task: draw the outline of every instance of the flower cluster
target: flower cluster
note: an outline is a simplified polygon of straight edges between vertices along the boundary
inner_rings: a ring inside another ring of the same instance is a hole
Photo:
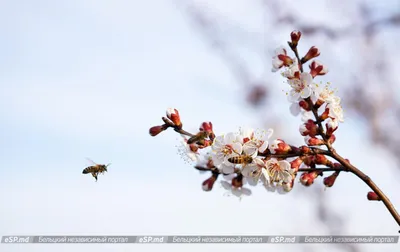
[[[272,59],[273,73],[282,69],[282,74],[287,80],[290,90],[287,94],[288,99],[291,103],[290,110],[292,114],[296,116],[302,113],[302,121],[305,123],[300,126],[300,132],[307,144],[313,146],[324,145],[327,139],[321,139],[317,137],[321,128],[317,125],[325,121],[325,127],[326,135],[333,144],[335,138],[332,134],[338,127],[339,122],[344,122],[343,110],[341,104],[341,100],[330,87],[330,83],[323,85],[314,81],[315,77],[328,74],[328,67],[317,60],[312,60],[320,55],[318,47],[312,46],[304,57],[300,58],[297,51],[297,45],[302,34],[298,31],[294,31],[291,35],[292,41],[288,43],[296,56],[290,57],[284,47],[280,47],[275,50],[275,55]],[[310,71],[304,73],[302,65],[311,60],[309,67]]]
[[[390,206],[389,201],[376,185],[372,183],[368,177],[350,163],[348,159],[341,157],[332,146],[336,139],[334,133],[338,128],[339,123],[344,121],[341,100],[330,87],[330,83],[323,85],[315,81],[316,77],[328,74],[328,67],[316,60],[320,53],[318,47],[312,46],[304,56],[300,58],[297,46],[302,34],[298,31],[292,31],[291,40],[288,44],[295,56],[290,56],[287,50],[283,47],[277,49],[272,59],[272,71],[276,72],[280,70],[290,89],[287,94],[291,103],[290,110],[295,117],[301,113],[302,124],[299,128],[300,134],[304,139],[306,145],[297,147],[289,144],[281,139],[271,139],[274,130],[256,130],[249,128],[240,128],[238,132],[232,132],[215,136],[212,122],[201,122],[198,132],[194,134],[185,131],[178,110],[171,108],[167,110],[166,117],[162,117],[163,124],[150,128],[149,132],[151,136],[156,136],[170,127],[183,137],[184,152],[192,160],[196,162],[195,168],[202,172],[208,172],[212,175],[201,184],[204,191],[211,191],[219,177],[222,177],[221,186],[235,196],[251,195],[251,190],[245,186],[254,186],[261,184],[269,191],[284,193],[290,192],[293,188],[296,177],[303,186],[311,186],[318,177],[324,177],[322,181],[326,187],[332,187],[341,172],[351,172],[355,174],[371,187],[372,191],[367,194],[368,200],[384,201],[386,206]],[[303,65],[309,61],[309,72],[303,71]],[[400,225],[400,215],[393,214]],[[331,172],[330,176],[324,176],[326,172]],[[390,208],[391,213],[396,211]]]

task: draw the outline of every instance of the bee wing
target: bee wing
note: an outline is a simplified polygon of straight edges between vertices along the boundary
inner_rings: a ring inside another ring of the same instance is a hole
[[[91,159],[86,157],[87,160],[93,165],[97,165],[97,163],[96,163],[92,160]]]
[[[111,165],[112,164],[110,163],[105,166],[107,167]]]

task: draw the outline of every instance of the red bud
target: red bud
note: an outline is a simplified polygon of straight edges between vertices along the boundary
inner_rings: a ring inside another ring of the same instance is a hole
[[[370,191],[372,192],[368,192],[367,197],[368,200],[373,201],[379,201],[381,200],[379,196],[374,192]]]

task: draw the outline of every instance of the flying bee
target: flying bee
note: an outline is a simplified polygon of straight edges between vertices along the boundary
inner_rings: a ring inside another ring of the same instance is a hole
[[[97,183],[98,178],[98,174],[102,174],[105,172],[107,172],[107,167],[112,163],[110,163],[106,165],[102,164],[98,164],[87,158],[92,164],[92,165],[85,168],[82,172],[82,174],[86,174],[91,173],[95,179]]]

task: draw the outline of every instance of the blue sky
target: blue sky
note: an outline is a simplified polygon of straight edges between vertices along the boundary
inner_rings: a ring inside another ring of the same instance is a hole
[[[206,193],[201,190],[201,183],[208,175],[200,175],[177,155],[178,135],[170,130],[152,139],[148,134],[149,127],[159,124],[168,107],[178,107],[188,131],[195,131],[202,121],[212,121],[218,134],[234,130],[241,125],[261,126],[260,115],[245,106],[243,99],[237,95],[240,88],[225,65],[190,26],[184,12],[171,2],[151,0],[139,4],[132,1],[57,1],[4,1],[0,6],[1,55],[0,61],[0,158],[2,165],[0,169],[0,235],[19,234],[57,235],[80,234],[84,235],[203,234],[267,234],[271,235],[298,234],[323,234],[327,232],[313,217],[313,202],[306,199],[309,188],[298,187],[290,194],[283,196],[267,193],[261,188],[253,189],[253,196],[242,200],[223,196],[224,192],[217,184],[212,192]],[[381,204],[365,201],[367,188],[354,177],[344,174],[333,189],[323,192],[334,210],[348,213],[345,234],[392,234],[398,228]],[[372,145],[365,141],[365,136],[358,120],[347,118],[337,135],[337,149],[371,176],[392,199],[394,204],[400,208],[398,174],[393,168],[397,164],[386,154],[372,156]],[[277,84],[274,94],[275,100],[270,109],[281,116],[283,124],[280,132],[297,132],[301,119],[290,116],[279,76],[268,72],[265,77]],[[262,16],[258,10],[239,1],[226,6],[226,1],[221,1],[213,7],[246,23],[245,28],[257,30]],[[81,175],[82,169],[89,165],[84,157],[88,157],[99,163],[112,163],[107,174],[100,177],[97,184],[90,175]],[[154,251],[160,247],[127,245],[88,245],[98,251],[125,251],[138,248],[142,251]],[[53,251],[55,247],[47,245],[6,246],[2,245],[1,251]],[[55,245],[58,251],[87,251],[87,245]],[[201,245],[211,251],[240,251],[245,247]],[[249,56],[257,74],[264,75],[266,65]],[[287,30],[276,33],[271,43],[284,43],[288,36]],[[185,251],[198,245],[165,245],[167,250]],[[396,247],[388,245],[362,247],[368,252],[385,247],[386,251],[395,251]],[[297,251],[305,246],[284,245],[283,251]],[[291,133],[293,143],[302,144],[302,138]],[[254,251],[263,251],[271,246],[253,245]],[[340,70],[343,65],[332,63],[331,71]],[[254,14],[252,19],[243,18]],[[210,216],[211,211],[219,214]]]

